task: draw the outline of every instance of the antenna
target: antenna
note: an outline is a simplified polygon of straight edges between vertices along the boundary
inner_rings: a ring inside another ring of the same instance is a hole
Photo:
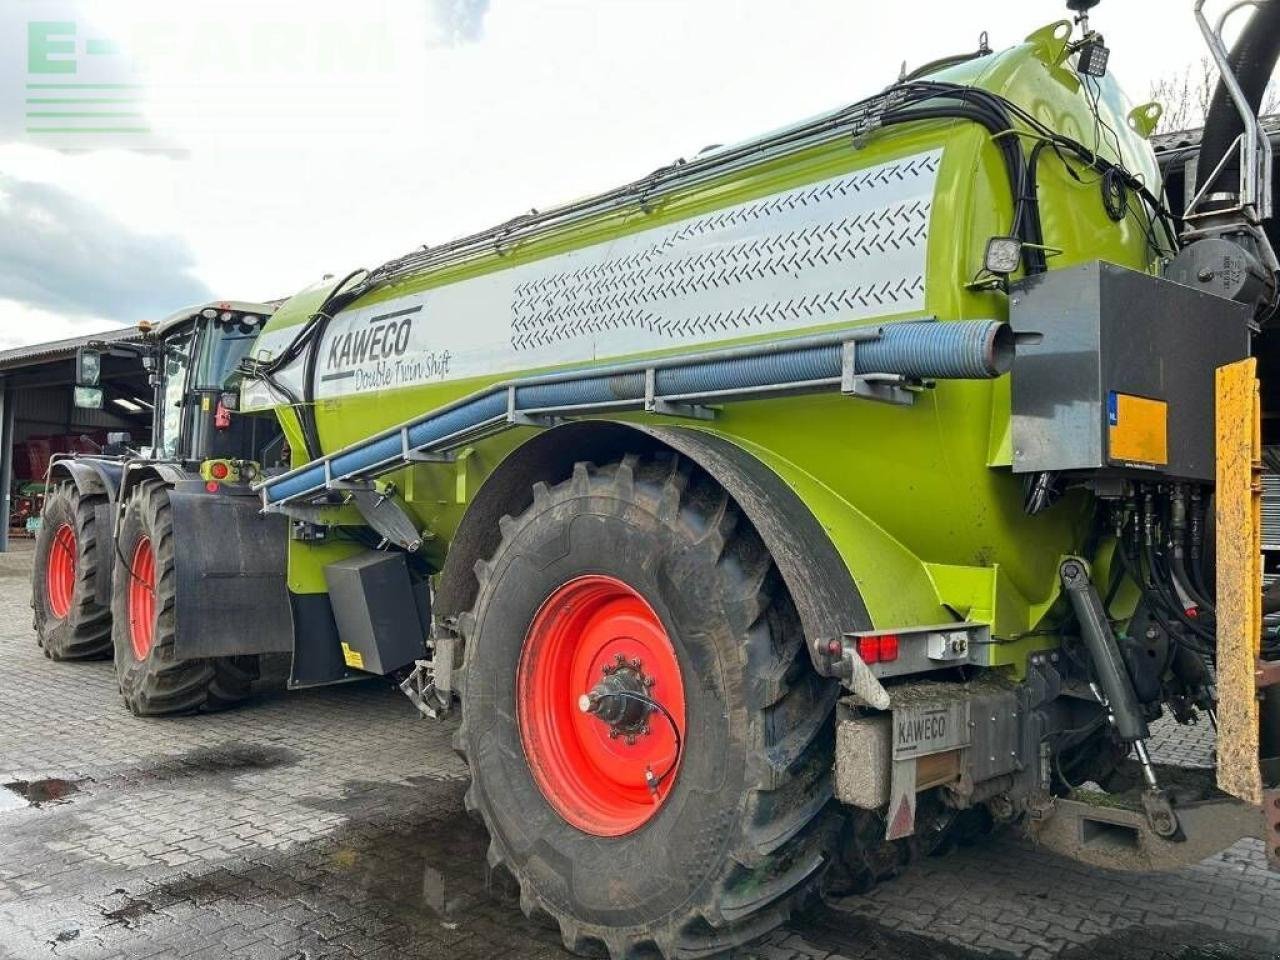
[[[1082,33],[1087,36],[1090,32],[1089,21],[1089,11],[1098,4],[1101,0],[1067,0],[1067,7],[1077,15],[1074,18],[1075,22],[1080,25]]]

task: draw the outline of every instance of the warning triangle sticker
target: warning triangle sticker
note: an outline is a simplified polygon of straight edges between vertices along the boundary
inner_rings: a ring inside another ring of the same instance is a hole
[[[914,831],[914,812],[911,794],[903,794],[895,812],[886,835],[886,839],[893,840],[911,835]]]

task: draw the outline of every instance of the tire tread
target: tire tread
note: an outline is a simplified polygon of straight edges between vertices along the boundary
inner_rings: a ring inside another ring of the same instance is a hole
[[[156,589],[159,612],[152,654],[144,664],[138,664],[133,654],[128,629],[126,584],[130,574],[122,559],[113,594],[114,624],[113,633],[117,670],[125,703],[136,716],[156,716],[212,712],[232,707],[247,698],[259,670],[256,656],[179,659],[175,656],[176,590],[172,513],[165,484],[158,480],[145,482],[136,487],[126,511],[139,511],[156,551],[157,575]]]
[[[96,507],[108,501],[106,494],[81,493],[71,481],[61,481],[48,493],[42,514],[47,514],[52,504],[65,501],[75,523],[77,546],[77,589],[66,620],[67,629],[58,630],[59,622],[50,616],[45,606],[47,566],[42,560],[48,547],[44,542],[56,528],[42,521],[33,576],[32,604],[37,641],[51,659],[58,661],[101,659],[111,653],[111,607],[96,602],[94,589],[100,565],[99,551],[110,544],[109,530],[105,538],[97,528]]]
[[[792,911],[814,893],[827,864],[838,821],[833,799],[833,727],[831,720],[839,688],[811,670],[797,615],[763,542],[722,488],[678,456],[626,457],[609,465],[576,464],[570,477],[556,486],[535,483],[530,511],[542,511],[560,498],[602,495],[646,504],[662,518],[690,529],[717,570],[729,608],[736,607],[745,641],[744,660],[751,682],[743,684],[754,745],[738,833],[720,867],[693,899],[683,919],[623,930],[590,926],[564,913],[538,895],[515,864],[506,862],[481,790],[472,785],[469,800],[494,839],[489,852],[515,875],[527,913],[547,913],[558,922],[566,948],[579,954],[605,947],[613,960],[642,957],[687,958],[716,956],[757,939],[786,921]],[[456,743],[465,760],[468,741],[466,702]],[[481,598],[493,568],[489,560],[476,564]],[[519,528],[523,516],[503,526],[504,541]]]

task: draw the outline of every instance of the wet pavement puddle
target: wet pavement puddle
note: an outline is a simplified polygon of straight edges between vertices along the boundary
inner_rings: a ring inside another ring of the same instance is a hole
[[[71,796],[79,792],[86,780],[75,780],[55,778],[34,780],[17,780],[1,784],[3,788],[0,792],[0,811],[22,808],[26,806],[40,807],[47,804],[67,802]]]

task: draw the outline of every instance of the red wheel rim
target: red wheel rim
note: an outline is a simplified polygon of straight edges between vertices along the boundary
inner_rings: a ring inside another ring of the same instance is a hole
[[[527,633],[517,673],[517,718],[524,752],[535,781],[545,798],[569,824],[589,834],[607,837],[623,835],[641,827],[658,812],[674,785],[685,732],[685,706],[682,675],[674,647],[656,613],[636,590],[614,577],[593,575],[577,578],[559,587],[540,607]],[[639,679],[648,696],[666,708],[679,732],[679,739],[666,715],[654,710],[647,717],[647,732],[635,731],[629,736],[584,709],[580,699],[624,663],[627,676]]]
[[[136,542],[130,563],[129,585],[127,595],[127,608],[131,646],[136,660],[145,660],[151,649],[154,640],[156,609],[155,594],[155,558],[150,539],[144,536]]]
[[[62,523],[55,531],[47,559],[46,577],[48,604],[52,615],[57,619],[65,619],[70,612],[75,588],[77,559],[77,541],[74,529],[69,523]]]

